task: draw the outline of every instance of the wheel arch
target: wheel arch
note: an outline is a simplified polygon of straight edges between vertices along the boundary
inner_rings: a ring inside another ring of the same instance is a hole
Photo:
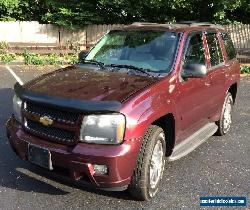
[[[237,83],[232,84],[229,88],[228,91],[229,92],[231,93],[233,98],[233,102],[235,103],[236,99],[238,86]]]
[[[175,143],[175,118],[173,114],[171,113],[165,114],[167,115],[162,116],[151,123],[152,125],[156,125],[162,128],[164,131],[166,139],[166,156],[170,156],[172,153]]]

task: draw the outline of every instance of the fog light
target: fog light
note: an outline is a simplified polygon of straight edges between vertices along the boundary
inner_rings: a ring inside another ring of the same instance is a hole
[[[108,174],[108,169],[106,165],[98,165],[94,164],[93,166],[95,173],[95,174],[106,175]]]

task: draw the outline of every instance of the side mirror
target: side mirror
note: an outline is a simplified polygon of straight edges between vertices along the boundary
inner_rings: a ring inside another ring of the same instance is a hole
[[[182,78],[186,79],[189,78],[200,78],[205,77],[207,73],[207,69],[205,65],[199,64],[188,64],[183,67],[182,74]]]
[[[87,52],[85,51],[81,51],[78,55],[78,57],[79,61],[80,61],[84,60],[87,54]]]

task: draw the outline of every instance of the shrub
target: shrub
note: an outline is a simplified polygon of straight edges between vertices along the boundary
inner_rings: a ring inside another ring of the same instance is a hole
[[[250,74],[250,66],[241,66],[241,73],[248,74]]]
[[[9,47],[7,42],[0,42],[0,53],[2,54],[3,53],[7,53]]]
[[[9,47],[7,42],[0,42],[0,59],[2,62],[9,63],[16,59],[16,58],[15,54],[11,53],[8,52],[8,49]]]
[[[78,62],[78,55],[77,53],[73,54],[66,54],[61,56],[57,54],[41,55],[33,53],[31,53],[27,51],[25,51],[22,55],[24,62],[27,65],[47,65],[45,64],[52,65],[56,65],[63,64],[63,62],[70,64],[74,64]],[[16,55],[8,52],[8,44],[4,42],[0,42],[0,61],[4,62],[5,63],[9,63],[15,60],[21,56],[17,57],[16,56]]]
[[[36,54],[32,53],[25,52],[23,55],[25,64],[28,65],[44,65],[45,63],[44,59],[40,56]]]
[[[15,54],[9,53],[2,53],[4,54],[0,54],[0,60],[5,63],[10,63],[16,59],[16,58]]]
[[[61,57],[56,54],[49,54],[51,55],[47,55],[44,59],[46,64],[53,65],[55,65],[62,64],[62,60],[59,58]]]
[[[65,56],[65,61],[69,63],[70,64],[75,64],[79,62],[78,57],[78,55],[76,54],[69,54]]]

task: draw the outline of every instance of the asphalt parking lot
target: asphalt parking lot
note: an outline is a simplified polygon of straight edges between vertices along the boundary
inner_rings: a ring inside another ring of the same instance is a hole
[[[22,161],[12,152],[5,134],[5,122],[12,112],[12,104],[13,86],[16,82],[14,77],[10,73],[4,66],[0,66],[0,210],[15,209],[31,210],[42,209],[107,209],[184,209],[219,209],[210,207],[202,208],[199,205],[199,196],[247,196],[249,205],[250,195],[250,84],[250,77],[246,77],[242,78],[238,99],[234,112],[234,124],[230,133],[223,137],[212,137],[205,143],[186,157],[177,161],[167,165],[162,183],[162,187],[156,198],[149,202],[141,202],[132,200],[126,192],[107,192],[98,190],[94,190],[80,186],[76,186],[63,180],[51,176],[32,166],[28,163]],[[24,82],[51,70],[53,68],[37,69],[34,67],[10,66],[15,74]],[[234,207],[225,209],[237,209]],[[244,207],[238,209],[249,209]]]

